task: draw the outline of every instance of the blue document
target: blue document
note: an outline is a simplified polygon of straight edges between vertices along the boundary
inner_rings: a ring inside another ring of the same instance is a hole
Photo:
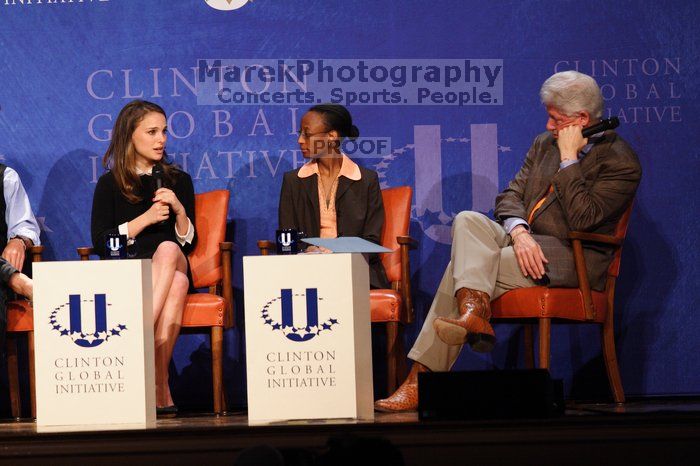
[[[323,247],[328,249],[335,253],[383,253],[392,252],[392,250],[363,239],[358,237],[340,237],[336,238],[308,238],[301,240],[312,245]]]

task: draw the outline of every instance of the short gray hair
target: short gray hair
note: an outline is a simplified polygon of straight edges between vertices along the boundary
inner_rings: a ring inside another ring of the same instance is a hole
[[[593,78],[585,74],[571,70],[557,73],[548,78],[543,84],[540,91],[541,102],[546,106],[552,106],[566,115],[571,116],[581,111],[585,111],[594,119],[600,119],[603,113],[603,100],[600,88]]]

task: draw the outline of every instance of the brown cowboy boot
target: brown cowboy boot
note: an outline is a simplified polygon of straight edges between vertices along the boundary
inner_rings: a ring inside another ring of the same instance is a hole
[[[377,400],[374,405],[376,411],[385,412],[390,412],[413,411],[417,410],[418,404],[418,373],[431,371],[427,367],[416,361],[414,362],[410,372],[401,386],[388,398]]]
[[[495,334],[489,320],[491,316],[490,307],[490,300],[487,293],[462,287],[456,294],[460,315],[459,319],[452,319],[440,317],[434,321],[433,326],[439,338],[444,342],[450,345],[461,345],[468,342],[473,350],[479,352],[488,352],[492,350],[495,344]]]

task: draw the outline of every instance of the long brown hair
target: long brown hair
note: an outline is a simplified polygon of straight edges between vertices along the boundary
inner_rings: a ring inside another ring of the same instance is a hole
[[[141,100],[134,100],[122,108],[114,124],[110,144],[103,158],[103,166],[112,171],[118,188],[121,193],[129,202],[136,203],[143,199],[135,193],[141,186],[141,180],[136,171],[136,154],[132,140],[132,136],[136,128],[146,114],[153,112],[159,113],[168,118],[162,107],[154,103]],[[174,166],[167,159],[165,152],[162,162],[164,176],[167,182],[172,183]]]

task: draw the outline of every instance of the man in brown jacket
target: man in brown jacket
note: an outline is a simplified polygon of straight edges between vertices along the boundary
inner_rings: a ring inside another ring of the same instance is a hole
[[[464,342],[479,352],[491,351],[495,343],[495,334],[489,322],[491,301],[510,289],[543,285],[562,287],[578,287],[568,232],[573,230],[612,234],[620,217],[632,201],[641,177],[641,169],[637,157],[628,144],[612,131],[601,132],[586,139],[582,137],[582,129],[597,123],[603,114],[603,101],[600,89],[594,79],[582,73],[568,71],[555,74],[545,81],[539,94],[548,114],[547,131],[535,139],[519,172],[496,200],[495,221],[477,212],[460,212],[453,221],[451,258],[422,329],[408,356],[415,361],[407,379],[392,396],[375,402],[375,410],[391,412],[417,409],[417,373],[425,371],[447,371],[455,363]],[[587,244],[584,249],[590,282],[594,289],[603,290],[606,270],[613,256],[612,250]]]

